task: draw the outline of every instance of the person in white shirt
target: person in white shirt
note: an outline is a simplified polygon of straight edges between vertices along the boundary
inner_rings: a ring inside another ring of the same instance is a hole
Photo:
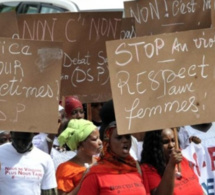
[[[205,123],[192,125],[188,125],[180,128],[179,132],[178,133],[178,137],[180,142],[180,146],[183,154],[189,161],[199,179],[199,183],[200,183],[206,195],[207,194],[214,194],[215,192],[215,171],[214,164],[215,160],[214,156],[215,152],[215,122],[210,122],[212,123]]]
[[[0,146],[0,195],[56,195],[57,193],[56,187],[57,187],[54,164],[51,158],[48,154],[33,146],[32,141],[34,133],[20,132],[11,132],[12,143],[6,143]]]

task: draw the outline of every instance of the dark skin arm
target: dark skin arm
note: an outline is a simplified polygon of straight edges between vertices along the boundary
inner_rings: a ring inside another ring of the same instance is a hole
[[[57,189],[55,188],[51,188],[53,189],[41,190],[41,195],[58,195]]]
[[[176,164],[181,162],[182,160],[182,155],[180,151],[181,150],[173,150],[172,154],[171,155],[168,163],[165,170],[161,181],[158,187],[152,190],[151,193],[153,195],[172,195],[174,190],[175,176],[175,168]]]

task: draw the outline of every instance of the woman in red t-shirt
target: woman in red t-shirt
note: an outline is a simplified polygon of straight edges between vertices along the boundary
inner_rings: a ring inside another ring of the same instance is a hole
[[[176,142],[172,128],[165,129],[147,132],[145,135],[144,140],[143,150],[141,156],[141,168],[143,172],[147,179],[147,184],[152,195],[180,195],[184,194],[189,195],[203,195],[202,189],[194,172],[189,166],[188,162],[182,155],[180,150],[175,149]],[[181,169],[181,176],[177,175],[176,164],[180,163]]]
[[[146,190],[143,184],[142,178],[138,171],[137,162],[130,156],[131,138],[131,134],[123,135],[118,135],[117,130],[117,125],[115,121],[112,121],[105,127],[103,141],[103,148],[101,156],[96,165],[92,166],[83,181],[78,195],[133,195],[146,195]],[[108,113],[107,109],[113,110],[113,102],[109,100],[102,109],[102,113]],[[109,113],[107,117],[110,117]]]
[[[102,142],[99,137],[99,132],[97,128],[91,121],[83,119],[71,119],[66,129],[59,135],[58,139],[61,146],[65,144],[73,151],[75,150],[77,151],[75,156],[69,160],[59,165],[56,172],[56,176],[58,187],[58,195],[70,195],[77,194],[80,186],[81,181],[83,178],[88,167],[97,161],[97,156],[95,159],[95,155],[97,155],[101,152],[102,146]]]

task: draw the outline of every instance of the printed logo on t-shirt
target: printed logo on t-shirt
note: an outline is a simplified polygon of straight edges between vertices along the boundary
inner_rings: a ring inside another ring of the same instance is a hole
[[[38,169],[34,168],[36,169],[21,167],[4,167],[4,175],[8,177],[10,177],[14,179],[15,178],[26,178],[34,180],[41,180],[43,176],[43,171],[40,169]]]
[[[139,188],[143,188],[143,184],[139,183],[128,183],[130,184],[116,185],[110,186],[110,188],[109,188],[111,191],[115,191],[116,189],[117,193],[122,193],[124,191],[136,191],[138,187]]]

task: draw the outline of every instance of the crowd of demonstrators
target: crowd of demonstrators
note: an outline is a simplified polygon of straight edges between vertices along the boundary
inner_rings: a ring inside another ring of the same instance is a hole
[[[158,130],[154,131],[146,132],[144,139],[144,143],[141,158],[141,166],[142,172],[144,172],[147,179],[145,180],[147,184],[152,195],[179,195],[183,194],[190,195],[203,195],[203,191],[196,175],[192,169],[189,165],[188,161],[182,155],[181,150],[175,148],[176,142],[179,140],[176,140],[173,131],[170,127],[166,129]],[[176,170],[177,166],[175,166],[180,163],[181,169],[180,175],[175,175],[180,170]]]
[[[90,121],[85,119],[85,115],[83,105],[77,98],[70,96],[65,98],[65,107],[59,106],[59,128],[57,134],[49,134],[41,133],[36,135],[33,133],[0,131],[0,186],[5,186],[0,188],[0,195],[11,194],[23,194],[23,188],[28,195],[53,195],[57,194],[62,195],[87,195],[105,194],[142,195],[174,195],[180,194],[193,195],[202,195],[203,191],[197,176],[197,173],[193,171],[186,158],[182,155],[184,148],[191,146],[190,142],[195,140],[196,143],[205,142],[209,144],[213,141],[214,135],[212,124],[202,124],[185,127],[180,129],[179,134],[180,143],[183,150],[175,148],[176,139],[171,128],[163,129],[144,133],[134,134],[118,135],[113,100],[94,105],[95,111],[91,110],[93,115],[97,116]],[[180,178],[176,176],[178,164],[181,166],[181,173]]]
[[[142,181],[141,173],[138,172],[139,168],[138,163],[130,154],[131,142],[131,134],[121,135],[117,135],[117,125],[115,120],[111,121],[115,118],[113,104],[112,100],[106,103],[105,103],[101,111],[101,116],[103,120],[105,114],[109,117],[102,126],[100,130],[104,131],[102,136],[103,140],[103,149],[100,158],[96,164],[90,168],[88,173],[85,176],[83,180],[78,195],[98,195],[109,194],[138,195],[145,195],[146,191]]]
[[[56,173],[58,188],[59,195],[77,194],[80,186],[80,181],[82,178],[84,173],[87,169],[91,165],[96,162],[96,157],[101,151],[102,147],[102,143],[99,137],[99,132],[97,128],[91,121],[83,119],[74,119],[69,122],[67,129],[62,132],[58,138],[60,145],[66,144],[72,151],[77,150],[77,154],[74,157],[58,166]]]
[[[11,143],[6,143],[0,146],[0,163],[1,167],[0,172],[0,195],[11,195],[13,194],[20,195],[26,194],[31,195],[53,195],[57,194],[57,185],[56,181],[54,165],[50,155],[33,146],[32,141],[34,133],[17,132],[11,132]]]

